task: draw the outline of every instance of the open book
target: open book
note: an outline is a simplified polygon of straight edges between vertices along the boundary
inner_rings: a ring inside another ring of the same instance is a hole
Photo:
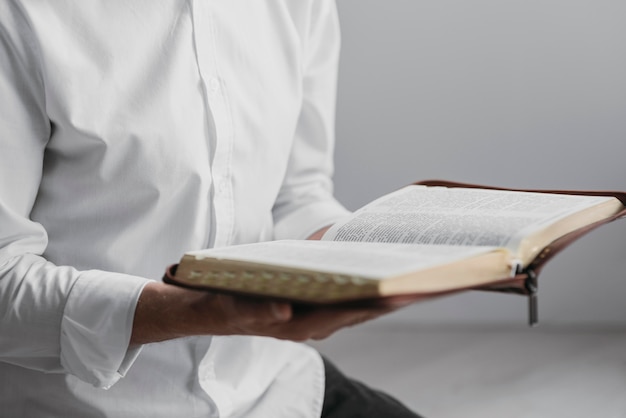
[[[505,288],[518,287],[528,294],[528,276],[534,278],[541,265],[557,251],[592,228],[626,214],[624,203],[616,197],[487,189],[471,187],[451,187],[411,185],[375,200],[328,230],[320,241],[275,241],[198,251],[185,254],[176,269],[165,276],[166,281],[185,286],[266,296],[310,303],[340,303],[357,300],[367,300],[411,294],[433,295],[486,286]],[[624,194],[615,193],[625,201]]]

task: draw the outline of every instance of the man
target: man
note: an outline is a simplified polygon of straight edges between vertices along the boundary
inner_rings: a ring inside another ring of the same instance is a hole
[[[54,0],[9,0],[0,2],[0,314],[0,408],[6,416],[43,417],[218,417],[309,417],[340,416],[415,416],[393,401],[345,380],[311,348],[290,341],[325,337],[340,328],[379,315],[384,311],[314,312],[304,315],[293,312],[289,304],[260,302],[181,289],[158,282],[166,265],[175,261],[187,250],[284,238],[308,238],[347,213],[332,196],[333,117],[339,33],[333,0]],[[345,402],[356,393],[369,402],[369,415],[353,409],[366,401]]]

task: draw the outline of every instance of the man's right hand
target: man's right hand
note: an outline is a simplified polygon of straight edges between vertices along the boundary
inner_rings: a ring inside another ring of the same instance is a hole
[[[294,310],[290,303],[284,302],[267,301],[262,299],[192,290],[158,282],[147,284],[141,295],[136,309],[131,344],[143,344],[194,335],[250,335],[265,336],[288,340],[301,341],[326,338],[339,329],[367,321],[405,306],[417,300],[411,297],[400,299],[383,306],[369,308],[323,307],[311,307],[304,310]]]

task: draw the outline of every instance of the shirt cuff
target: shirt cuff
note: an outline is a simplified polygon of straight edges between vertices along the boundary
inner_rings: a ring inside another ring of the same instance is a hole
[[[301,207],[285,216],[275,222],[274,233],[275,239],[305,239],[322,228],[350,215],[350,212],[338,202],[333,200],[315,202]]]
[[[141,346],[129,347],[136,304],[142,289],[150,280],[140,277],[94,270],[82,272],[70,291],[64,311],[61,326],[61,364],[67,372],[96,387],[107,389],[125,375],[141,351]]]

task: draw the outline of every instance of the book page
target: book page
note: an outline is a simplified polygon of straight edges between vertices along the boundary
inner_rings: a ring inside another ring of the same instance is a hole
[[[205,250],[187,253],[199,259],[207,257],[221,259],[234,260],[317,271],[321,271],[358,276],[366,278],[378,279],[410,272],[463,259],[497,250],[489,247],[475,248],[463,247],[368,243],[357,243],[322,241],[282,240]]]
[[[607,201],[612,198],[462,188],[429,187],[413,185],[384,196],[358,210],[351,218],[336,224],[324,235],[323,240],[423,244],[436,245],[481,246],[507,247],[514,253],[523,237],[555,221],[585,208]]]

